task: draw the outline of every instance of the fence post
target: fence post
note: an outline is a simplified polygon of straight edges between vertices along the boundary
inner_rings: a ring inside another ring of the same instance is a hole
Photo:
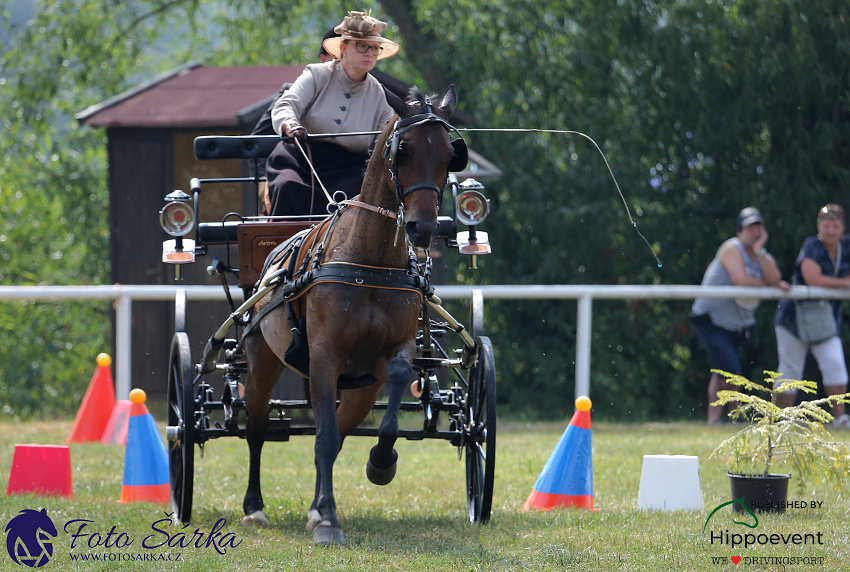
[[[590,384],[591,327],[592,319],[592,298],[589,294],[578,297],[576,350],[575,365],[575,396],[589,396]]]
[[[129,393],[131,389],[132,363],[132,296],[119,290],[116,304],[116,399],[123,400],[129,399]]]

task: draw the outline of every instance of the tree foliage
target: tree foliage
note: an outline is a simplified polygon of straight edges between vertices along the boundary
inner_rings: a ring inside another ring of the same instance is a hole
[[[105,159],[102,133],[74,126],[72,114],[187,60],[199,60],[208,65],[267,65],[315,60],[316,40],[349,9],[367,9],[391,22],[387,35],[404,45],[403,56],[380,63],[381,69],[437,92],[455,82],[463,109],[473,115],[477,128],[578,130],[593,138],[605,153],[637,225],[663,263],[660,268],[636,232],[599,152],[583,137],[549,133],[466,133],[470,145],[503,168],[504,177],[487,183],[493,213],[486,223],[495,252],[472,274],[457,255],[446,258],[453,282],[537,284],[697,284],[720,243],[733,234],[736,212],[750,204],[763,210],[771,237],[768,246],[788,277],[803,237],[813,234],[816,208],[838,201],[850,178],[850,51],[849,6],[834,0],[599,0],[454,0],[370,0],[353,7],[335,0],[263,2],[181,0],[122,3],[119,11],[108,0],[44,3],[37,19],[17,30],[16,41],[2,53],[3,129],[0,193],[4,244],[25,244],[46,227],[57,238],[37,256],[23,257],[12,251],[0,270],[2,283],[94,283],[107,281]],[[702,417],[710,366],[687,321],[690,303],[675,301],[595,301],[591,387],[598,418],[641,419]],[[495,301],[487,303],[487,329],[494,341],[500,373],[500,400],[516,413],[545,418],[562,417],[572,410],[576,311],[574,301]],[[757,315],[760,326],[745,351],[751,374],[776,366],[771,304],[763,303]],[[101,307],[100,330],[109,326]],[[39,362],[36,351],[23,362]]]
[[[10,23],[5,5],[1,15],[8,39],[0,54],[2,97],[0,101],[0,122],[4,136],[0,144],[0,285],[48,285],[101,284],[109,281],[107,162],[104,133],[77,126],[73,114],[122,91],[149,71],[142,52],[159,33],[140,9],[153,7],[138,5],[133,9],[116,11],[107,3],[83,2],[43,3],[37,16],[27,23]],[[95,366],[95,355],[111,349],[109,303],[27,303],[0,302],[0,345],[5,348],[0,373],[1,415],[15,417],[70,415],[77,409]]]

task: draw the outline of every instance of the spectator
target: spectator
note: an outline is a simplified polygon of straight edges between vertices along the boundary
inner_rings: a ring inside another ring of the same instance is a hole
[[[781,300],[778,304],[774,320],[779,358],[779,371],[786,379],[802,379],[807,351],[811,350],[821,372],[824,389],[827,395],[835,395],[847,392],[848,374],[840,335],[843,304],[842,300],[824,301],[828,306],[835,324],[834,331],[817,335],[809,332],[808,337],[815,338],[828,335],[826,339],[805,341],[807,334],[798,327],[799,311],[798,300]],[[817,217],[817,235],[806,238],[795,262],[794,284],[830,288],[850,288],[850,235],[844,234],[845,226],[843,209],[837,204],[829,204],[819,209]],[[850,428],[850,415],[846,414],[844,403],[838,403],[832,406],[833,425],[844,428]],[[783,407],[794,405],[797,392],[790,390],[778,395],[777,404]]]
[[[763,217],[757,209],[750,207],[741,210],[737,220],[736,237],[726,240],[720,247],[705,273],[702,282],[702,286],[773,286],[788,291],[791,285],[781,279],[781,273],[775,261],[765,248],[768,238]],[[740,375],[742,371],[739,360],[740,353],[755,324],[754,312],[759,303],[759,299],[727,299],[697,298],[692,308],[691,320],[708,355],[712,368]],[[723,408],[710,405],[716,401],[718,391],[733,388],[722,376],[712,373],[708,389],[708,405],[707,419],[709,423],[723,422]]]
[[[296,138],[304,145],[308,131],[315,133],[369,132],[382,130],[395,114],[387,102],[381,85],[370,73],[377,60],[394,56],[400,49],[400,45],[380,36],[387,24],[361,12],[351,12],[335,30],[341,37],[325,39],[322,46],[337,59],[323,64],[310,64],[294,83],[277,101],[272,112],[272,124],[281,136]],[[266,163],[272,216],[309,214],[326,215],[327,200],[301,151],[294,141],[278,147]],[[330,193],[341,189],[349,198],[359,193],[369,153],[376,138],[373,134],[309,141],[309,152],[318,176]]]

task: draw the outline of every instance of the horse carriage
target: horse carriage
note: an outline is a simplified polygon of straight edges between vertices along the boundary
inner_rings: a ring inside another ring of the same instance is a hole
[[[168,195],[160,216],[163,229],[174,238],[163,243],[163,262],[180,266],[207,254],[208,245],[226,245],[226,261],[216,257],[207,270],[223,284],[232,311],[209,339],[199,361],[193,361],[186,331],[186,296],[178,293],[167,383],[167,434],[171,493],[175,519],[187,523],[192,514],[195,449],[220,436],[246,438],[250,452],[249,486],[244,500],[245,524],[266,525],[259,479],[260,454],[264,441],[287,441],[291,436],[316,435],[316,495],[307,518],[317,544],[345,544],[337,518],[331,478],[335,458],[346,436],[378,437],[365,467],[369,479],[380,486],[392,481],[398,456],[393,446],[398,437],[410,440],[437,439],[448,441],[465,461],[468,515],[471,523],[487,523],[491,512],[496,446],[496,377],[492,344],[484,333],[483,300],[479,290],[473,293],[466,327],[445,310],[431,283],[429,246],[437,239],[475,259],[490,252],[486,234],[476,229],[488,212],[482,186],[470,178],[460,184],[451,171],[461,171],[467,164],[466,142],[447,121],[457,100],[451,86],[438,103],[418,93],[404,102],[388,93],[388,100],[399,116],[379,135],[359,197],[333,196],[327,217],[264,217],[231,213],[219,222],[200,222],[202,186],[228,182],[261,184],[262,178],[191,179],[190,195],[178,190]],[[195,139],[195,156],[201,160],[227,159],[264,160],[279,140],[276,136],[208,136]],[[310,383],[306,399],[270,399],[273,388],[285,365]],[[398,411],[420,412],[422,429],[399,429]],[[451,190],[452,216],[438,215],[446,185]],[[236,277],[245,302],[235,303],[226,277]],[[372,411],[384,411],[380,427],[363,426],[362,421]],[[238,266],[230,266],[231,248],[237,248]],[[447,334],[457,334],[459,348],[453,348]],[[208,379],[214,376],[224,379],[219,390]],[[386,383],[388,396],[379,401],[379,389]],[[298,410],[312,410],[313,423],[299,422],[310,414]]]

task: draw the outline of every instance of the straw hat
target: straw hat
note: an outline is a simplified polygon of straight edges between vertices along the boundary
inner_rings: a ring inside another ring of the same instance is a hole
[[[364,12],[350,11],[341,24],[333,29],[340,37],[324,39],[323,44],[324,48],[337,59],[341,59],[341,46],[344,40],[375,42],[382,43],[383,52],[377,56],[378,60],[385,59],[397,54],[400,50],[400,46],[396,43],[381,36],[381,32],[387,28],[387,24],[368,15]]]

